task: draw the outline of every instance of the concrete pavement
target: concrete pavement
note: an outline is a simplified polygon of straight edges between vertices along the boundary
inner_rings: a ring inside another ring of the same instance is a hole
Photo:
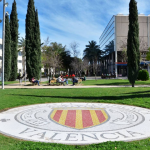
[[[60,86],[54,85],[55,86],[51,85],[43,84],[39,86],[37,85],[33,86],[29,86],[30,83],[28,82],[27,81],[26,86],[23,82],[22,84],[17,83],[9,85],[5,85],[5,89],[60,89],[64,88],[62,89],[77,88],[113,88],[111,87],[115,88],[126,87],[131,87],[131,85],[120,85],[122,86],[118,85],[108,85],[110,86],[104,85],[98,85],[88,86],[78,85],[72,86],[72,84],[66,85],[67,86],[59,85]],[[150,85],[135,85],[135,87],[150,87]]]

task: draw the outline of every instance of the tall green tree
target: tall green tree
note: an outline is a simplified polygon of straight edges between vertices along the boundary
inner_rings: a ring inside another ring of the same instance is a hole
[[[134,86],[136,78],[137,79],[139,68],[140,60],[139,43],[139,30],[138,17],[137,2],[134,0],[130,0],[129,7],[129,29],[128,33],[127,48],[127,52],[128,60],[127,64],[128,70],[128,79],[129,81],[132,85],[133,88]]]
[[[146,60],[150,60],[150,48],[149,46],[148,51],[146,55]]]
[[[65,50],[65,46],[61,46],[63,45],[55,42],[51,42],[53,43],[50,43],[50,45],[47,45],[47,44],[42,47],[43,52],[42,53],[42,62],[44,67],[48,69],[53,68],[55,74],[56,70],[56,68],[60,69],[61,68],[62,70],[63,64],[64,66],[63,60],[67,58],[63,57],[66,51]]]
[[[14,1],[12,5],[12,10],[10,16],[10,23],[11,39],[11,71],[10,80],[14,81],[15,79],[16,81],[17,75],[17,66],[18,50],[18,26],[19,28],[18,22],[17,9],[16,5],[16,1],[14,0]]]
[[[64,67],[60,68],[64,71],[68,72],[69,74],[68,69],[70,70],[71,69],[70,65],[73,59],[70,54],[70,51],[65,50],[65,51],[60,54],[60,55],[62,59],[62,66]]]
[[[102,50],[101,52],[100,47],[101,46],[97,45],[96,41],[92,41],[94,40],[90,41],[89,42],[88,46],[87,44],[85,50],[84,49],[84,54],[83,54],[85,59],[86,57],[90,62],[90,64],[97,63],[97,60],[98,62],[101,58]]]
[[[9,80],[11,71],[11,39],[10,28],[9,17],[7,14],[5,17],[5,52],[4,65],[4,69],[5,67],[4,72],[4,80],[7,81]]]
[[[35,52],[34,56],[36,57],[35,60],[37,60],[37,63],[35,63],[35,69],[36,77],[39,78],[40,77],[41,67],[41,46],[40,31],[40,26],[39,25],[38,12],[36,8],[35,15],[35,26],[34,30],[35,28],[34,34],[35,32],[34,36],[34,40],[35,38],[34,43],[34,47],[35,49],[34,54]]]
[[[38,17],[38,13],[39,12],[35,11],[34,0],[29,0],[28,5],[28,7],[26,17],[26,37],[25,41],[26,41],[25,47],[26,57],[26,63],[27,73],[30,80],[33,77],[37,77],[35,78],[39,79],[41,64],[41,56],[40,45],[41,47],[40,40],[40,33]]]
[[[87,45],[86,44],[86,49],[84,51],[83,55],[84,55],[83,59],[88,59],[90,63],[90,65],[94,74],[95,74],[95,80],[96,78],[96,77],[98,65],[101,59],[102,54],[102,50],[100,50],[100,46],[98,45],[97,45],[96,41],[92,41],[94,40],[88,42],[90,43]]]
[[[28,7],[26,17],[26,42],[25,46],[26,45],[25,49],[26,55],[26,65],[27,73],[30,80],[34,75],[35,77],[36,73],[34,73],[35,68],[34,70],[33,65],[34,64],[31,64],[35,62],[32,62],[32,58],[34,50],[33,48],[34,42],[34,32],[35,28],[34,30],[35,26],[35,9],[34,2],[33,0],[29,0],[28,5]]]

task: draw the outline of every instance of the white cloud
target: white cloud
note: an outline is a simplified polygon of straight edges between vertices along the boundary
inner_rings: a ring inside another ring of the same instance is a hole
[[[37,8],[39,13],[39,17],[41,33],[41,39],[44,40],[49,36],[51,40],[61,43],[69,47],[69,44],[74,41],[78,42],[80,45],[79,49],[82,51],[84,50],[85,46],[91,40],[95,40],[98,44],[99,37],[109,21],[113,15],[120,13],[125,14],[129,14],[129,0],[114,0],[116,1],[108,0],[94,0],[90,1],[86,0],[61,0],[57,1],[51,0],[42,0],[44,1],[35,0],[35,8]],[[19,30],[20,36],[25,36],[25,17],[27,12],[27,8],[28,0],[16,0],[17,4],[18,13],[19,25]],[[137,0],[138,6],[138,12],[148,14],[150,13],[149,6],[149,2],[146,0],[140,1],[142,0]],[[9,0],[9,7],[6,9],[11,13],[11,5],[14,0]],[[2,9],[0,9],[0,18],[2,18]],[[0,33],[2,33],[2,25],[0,25]],[[0,8],[2,8],[2,3],[0,3]],[[1,36],[3,34],[0,34],[0,38]]]

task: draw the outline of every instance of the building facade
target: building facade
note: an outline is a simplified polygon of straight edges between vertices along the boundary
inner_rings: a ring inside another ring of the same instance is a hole
[[[119,14],[113,16],[110,21],[101,35],[99,39],[100,49],[104,51],[105,51],[105,56],[104,54],[103,59],[101,62],[101,67],[102,73],[107,73],[114,72],[119,76],[127,76],[127,56],[126,52],[127,48],[128,25],[129,25],[128,15],[125,15]],[[148,47],[150,47],[150,37],[149,39],[150,33],[150,15],[146,16],[142,14],[141,13],[138,17],[139,27],[139,39],[140,45],[141,61],[140,59],[141,64],[139,65],[145,69],[149,69],[147,64],[150,62],[146,61],[146,52],[148,51]]]
[[[17,62],[18,60],[17,67],[17,71],[19,74],[19,72],[23,73],[23,69],[22,58],[22,51],[21,49],[18,53],[18,57]],[[2,39],[0,39],[0,74],[2,71]]]

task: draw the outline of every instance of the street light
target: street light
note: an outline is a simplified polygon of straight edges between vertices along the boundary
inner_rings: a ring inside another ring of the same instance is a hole
[[[5,43],[5,7],[9,6],[7,5],[9,4],[4,1],[6,0],[3,0],[3,29],[2,42],[3,40],[2,45],[2,89],[4,89],[4,57]],[[10,15],[8,13],[7,11],[7,15]],[[1,3],[2,0],[0,0]]]
[[[8,5],[8,3],[3,4],[5,5],[6,8]]]
[[[7,11],[6,13],[7,17],[9,14]]]

